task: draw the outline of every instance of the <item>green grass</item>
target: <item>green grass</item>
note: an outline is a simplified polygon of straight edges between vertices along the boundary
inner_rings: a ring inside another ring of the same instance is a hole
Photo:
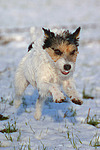
[[[1,102],[0,100],[1,103],[5,103],[9,100],[7,99],[6,99],[2,97],[1,98]]]
[[[86,116],[85,122],[88,124],[95,126],[96,127],[99,123],[100,125],[100,120],[98,119],[96,113],[92,118],[90,115],[90,109],[89,107],[87,118]]]
[[[46,148],[43,143],[41,142],[43,141],[40,141],[43,147],[42,146],[42,150],[47,150],[47,146]]]
[[[5,125],[5,128],[1,130],[0,131],[2,133],[10,133],[17,132],[18,129],[16,127],[16,122],[15,120],[14,124],[10,124],[9,120],[7,125]]]
[[[13,100],[9,102],[9,105],[13,106],[14,102],[14,98]]]
[[[95,126],[98,126],[96,125],[100,124],[100,122],[97,118],[95,114],[93,117],[90,117],[87,123],[88,124]]]
[[[74,110],[72,106],[71,108],[67,108],[69,109],[64,113],[64,118],[67,117],[75,117],[77,115],[76,110],[77,109]]]
[[[71,132],[67,126],[67,137],[71,144],[74,149],[76,150],[80,149],[77,147],[77,142],[81,144],[82,144],[82,142],[79,137],[75,134],[74,135],[73,128]]]
[[[18,150],[31,150],[30,139],[29,137],[29,143],[27,144],[23,144],[17,147]],[[16,150],[16,147],[14,145],[14,150]]]
[[[17,138],[17,142],[20,141],[21,137],[21,131],[19,129],[19,134]]]
[[[100,146],[100,136],[96,133],[91,140],[89,145],[93,147],[95,147],[96,150],[98,146],[99,148]]]
[[[25,110],[27,108],[27,104],[25,100],[26,100],[25,97],[22,97],[22,101],[23,107]]]
[[[0,142],[0,147],[2,147],[1,140]]]
[[[6,120],[10,118],[7,116],[3,116],[1,113],[0,115],[0,121]]]
[[[82,93],[83,97],[83,99],[94,99],[94,98],[91,94],[87,94],[84,86]]]

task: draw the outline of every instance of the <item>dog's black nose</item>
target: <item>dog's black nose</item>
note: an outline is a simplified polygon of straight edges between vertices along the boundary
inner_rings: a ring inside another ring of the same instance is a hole
[[[65,64],[64,67],[64,69],[68,71],[69,70],[71,69],[71,65],[69,64]]]

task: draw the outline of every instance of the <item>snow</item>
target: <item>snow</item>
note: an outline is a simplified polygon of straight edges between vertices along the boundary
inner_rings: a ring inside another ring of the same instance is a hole
[[[10,134],[14,142],[12,142],[6,138],[4,134],[0,132],[0,150],[7,150],[20,149],[24,149],[25,145],[27,150],[29,145],[32,150],[42,150],[44,146],[48,150],[71,150],[75,149],[84,150],[94,150],[95,148],[89,145],[91,140],[95,141],[95,135],[97,134],[99,137],[99,143],[100,141],[100,124],[98,129],[91,125],[84,123],[90,107],[90,116],[94,116],[96,114],[100,122],[100,33],[100,0],[84,0],[84,2],[77,0],[78,1],[72,0],[69,1],[65,0],[60,1],[60,0],[42,0],[33,1],[29,0],[19,1],[14,0],[9,0],[9,3],[3,0],[1,0],[0,3],[0,65],[0,114],[11,117],[8,120],[0,121],[0,131],[5,127],[4,124],[8,125],[8,121],[13,125],[16,120],[16,124],[18,131]],[[28,45],[34,40],[40,37],[43,32],[41,31],[41,27],[45,27],[53,29],[55,31],[60,28],[68,29],[72,32],[77,26],[81,26],[82,28],[80,36],[80,40],[79,53],[76,66],[76,70],[74,75],[78,91],[82,94],[83,89],[85,85],[86,93],[88,93],[95,97],[95,99],[83,99],[84,102],[82,106],[75,105],[69,101],[65,103],[57,104],[52,102],[51,97],[46,101],[43,108],[42,117],[39,122],[34,119],[35,104],[38,94],[37,90],[34,91],[33,87],[30,85],[25,92],[24,97],[25,99],[23,104],[17,109],[12,105],[8,104],[14,99],[14,87],[13,83],[14,79],[14,75],[18,64],[21,59],[27,52]],[[77,148],[74,148],[70,141],[68,137],[68,132],[72,142],[74,140]],[[17,141],[18,136],[21,131],[21,136],[19,141]],[[75,116],[72,115],[72,112],[76,112]],[[64,119],[64,114],[68,114]],[[81,140],[82,144],[78,141]],[[100,147],[97,147],[98,150],[100,149]]]

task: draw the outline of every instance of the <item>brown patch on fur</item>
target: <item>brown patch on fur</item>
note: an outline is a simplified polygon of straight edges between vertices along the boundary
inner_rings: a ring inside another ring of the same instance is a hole
[[[67,60],[72,62],[76,62],[76,58],[77,58],[78,51],[77,47],[73,44],[69,44],[69,45],[65,42],[61,44],[56,47],[55,49],[59,49],[62,53],[62,55],[59,55],[55,54],[55,53],[54,49],[50,48],[47,48],[46,50],[50,56],[53,60],[55,62],[62,57],[63,57]],[[75,52],[72,56],[71,53],[74,49],[75,51]]]
[[[50,48],[46,49],[46,50],[54,62],[55,62],[60,58],[62,57],[60,56],[55,54],[54,50],[53,50]]]

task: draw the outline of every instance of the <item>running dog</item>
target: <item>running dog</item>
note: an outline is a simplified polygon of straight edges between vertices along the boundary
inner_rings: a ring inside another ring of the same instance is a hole
[[[82,105],[83,102],[76,89],[73,77],[73,73],[75,69],[75,65],[78,52],[79,40],[80,27],[79,27],[72,33],[69,32],[69,30],[60,32],[59,34],[52,32],[48,29],[42,28],[44,32],[44,37],[39,40],[29,45],[28,53],[23,57],[19,65],[15,75],[15,107],[19,107],[22,101],[21,100],[21,96],[26,88],[30,84],[38,89],[39,94],[39,98],[38,99],[37,98],[35,115],[34,116],[37,121],[41,118],[42,105],[48,94],[49,93],[51,94],[55,103],[59,103],[63,102],[66,98],[65,94],[70,98],[73,103],[80,105]],[[34,45],[34,49],[33,47],[32,45]]]

